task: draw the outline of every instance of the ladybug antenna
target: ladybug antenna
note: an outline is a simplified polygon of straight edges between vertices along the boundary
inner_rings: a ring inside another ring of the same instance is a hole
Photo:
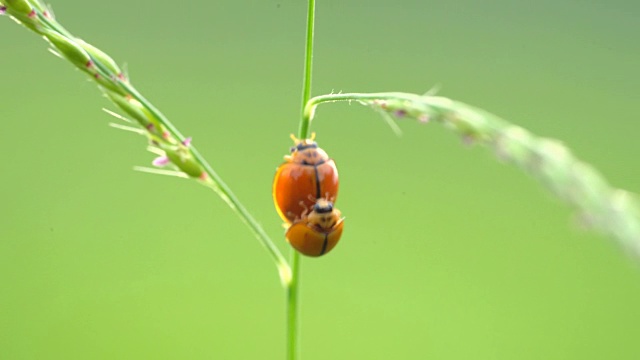
[[[330,193],[328,192],[326,192],[324,198],[328,200],[328,201],[333,203],[334,201],[335,203],[335,195],[334,197],[330,197]]]

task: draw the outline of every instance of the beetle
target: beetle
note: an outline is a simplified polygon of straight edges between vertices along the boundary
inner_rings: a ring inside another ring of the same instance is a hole
[[[337,196],[339,184],[338,171],[335,163],[324,150],[320,148],[314,140],[315,135],[308,139],[299,140],[292,135],[295,145],[290,150],[292,154],[285,156],[285,161],[277,168],[273,183],[272,192],[276,209],[281,218],[287,223],[291,223],[296,219],[300,218],[304,211],[312,207],[318,198],[324,198],[335,203]]]
[[[332,250],[338,242],[342,234],[344,225],[344,219],[339,210],[334,207],[332,202],[324,198],[320,198],[315,203],[310,213],[305,213],[289,227],[286,233],[286,238],[290,245],[299,252],[307,256],[314,257],[322,256]]]

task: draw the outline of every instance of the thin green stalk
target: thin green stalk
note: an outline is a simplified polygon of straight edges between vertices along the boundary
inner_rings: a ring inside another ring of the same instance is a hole
[[[300,267],[301,257],[297,251],[291,250],[290,264],[291,276],[286,288],[287,294],[287,360],[296,360],[298,357],[299,314],[298,299],[299,295]]]
[[[298,358],[298,345],[299,341],[298,337],[299,313],[298,302],[300,278],[300,271],[301,259],[300,254],[292,249],[290,262],[291,268],[291,280],[288,284],[287,291],[287,360],[294,360]],[[313,47],[314,35],[315,13],[315,0],[308,0],[305,55],[302,98],[302,114],[299,126],[298,138],[305,139],[309,137],[309,121],[304,115],[306,105],[310,98],[311,90]]]
[[[422,123],[433,121],[439,122],[460,135],[466,143],[476,143],[486,145],[493,149],[499,159],[523,169],[527,174],[537,179],[557,197],[572,207],[583,226],[602,232],[614,239],[624,248],[640,259],[640,202],[637,196],[624,190],[613,188],[594,168],[578,159],[559,141],[535,136],[526,130],[484,110],[444,97],[393,92],[391,93],[351,93],[323,95],[312,98],[306,104],[303,117],[307,122],[311,121],[317,106],[323,103],[341,101],[357,101],[366,106],[372,107],[390,118],[403,118],[414,119]]]
[[[307,103],[310,98],[311,90],[312,71],[313,49],[315,14],[315,0],[308,0],[307,26],[306,33],[305,59],[304,66],[302,102],[302,107],[303,113]],[[309,136],[309,120],[303,116],[299,124],[298,138],[305,139]]]
[[[300,262],[301,258],[297,251],[292,250],[291,263],[291,270],[292,276],[287,289],[287,301],[288,305],[287,310],[287,327],[288,331],[287,336],[287,360],[295,360],[298,356],[298,331],[299,319],[298,314],[299,310],[298,305],[298,297],[299,293],[298,288],[298,284],[300,277]]]

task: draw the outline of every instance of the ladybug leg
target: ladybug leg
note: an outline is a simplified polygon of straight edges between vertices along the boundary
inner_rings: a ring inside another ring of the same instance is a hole
[[[304,208],[304,209],[301,215],[301,219],[305,218],[308,214],[310,211],[309,207],[306,205],[304,201],[300,201],[299,204],[300,206]]]
[[[286,215],[288,219],[289,218],[294,218],[294,222],[295,221],[299,220],[298,216],[292,212],[288,211]]]

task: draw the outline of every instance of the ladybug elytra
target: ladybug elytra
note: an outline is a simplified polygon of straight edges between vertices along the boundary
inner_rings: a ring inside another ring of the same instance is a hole
[[[317,145],[313,136],[309,139],[299,140],[292,136],[295,144],[291,149],[291,154],[285,157],[285,162],[278,167],[274,179],[272,192],[277,212],[286,223],[291,223],[295,220],[300,218],[305,210],[314,206],[317,199],[324,198],[332,202],[336,201],[339,185],[337,168],[334,160],[330,159],[326,152]]]

